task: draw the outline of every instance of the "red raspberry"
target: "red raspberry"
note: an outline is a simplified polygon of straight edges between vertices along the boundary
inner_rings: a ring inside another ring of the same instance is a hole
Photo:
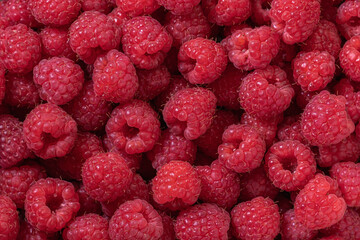
[[[81,0],[81,7],[83,11],[92,11],[92,10],[100,12],[106,14],[110,13],[113,8],[114,5],[110,2],[112,1],[104,0]]]
[[[297,196],[294,204],[295,220],[302,224],[307,228],[311,230],[315,230],[328,227],[340,221],[344,215],[346,208],[346,204],[343,198],[341,197],[341,193],[338,188],[336,181],[329,177],[318,173],[314,178],[307,183]]]
[[[295,217],[295,214],[293,209],[291,209],[286,212],[283,215],[281,226],[281,233],[282,239],[287,240],[299,240],[301,239],[306,240],[310,240],[315,238],[317,234],[317,231],[308,229],[302,224],[297,221]]]
[[[1,168],[7,168],[15,165],[25,159],[29,157],[31,152],[26,145],[26,141],[24,140],[23,131],[23,124],[16,118],[10,115],[4,114],[6,115],[0,115],[0,165]]]
[[[214,203],[218,206],[223,208],[230,209],[237,203],[238,198],[240,194],[240,180],[239,175],[231,170],[227,169],[219,160],[215,160],[217,161],[212,162],[210,166],[199,166],[195,168],[201,181],[201,191],[199,199],[205,202]]]
[[[278,206],[269,198],[258,197],[251,200],[252,201],[243,202],[234,207],[231,212],[231,223],[234,230],[234,235],[239,239],[249,240],[254,239],[274,239],[280,231],[280,216]]]
[[[342,68],[344,73],[352,80],[358,82],[360,81],[360,66],[357,60],[360,56],[359,49],[360,51],[360,36],[354,36],[343,45],[343,47],[340,52],[339,57],[341,68]]]
[[[212,118],[215,112],[216,104],[216,97],[212,92],[203,88],[197,87],[195,88],[185,88],[175,93],[166,104],[162,112],[164,120],[172,133],[179,134],[184,134],[184,137],[189,140],[195,140],[205,133],[210,127],[212,122]]]
[[[199,177],[195,170],[188,162],[178,161],[172,161],[162,166],[158,171],[156,175],[152,182],[152,186],[153,196],[156,203],[163,204],[177,201],[185,204],[190,205],[194,204],[197,200],[200,194],[201,188],[201,182]]]
[[[9,27],[4,30],[0,30],[0,60],[1,58],[5,68],[11,72],[16,73],[27,73],[31,71],[36,64],[40,61],[41,57],[41,40],[38,34],[23,24],[19,24],[14,26]]]
[[[137,199],[132,201],[128,201],[121,205],[112,217],[109,223],[109,235],[112,240],[126,240],[135,239],[139,240],[158,239],[162,236],[164,230],[161,217],[155,209],[147,202],[143,200]]]
[[[207,15],[208,19],[211,23],[215,23],[221,26],[223,25],[228,26],[237,24],[242,22],[249,18],[251,14],[251,1],[247,0],[239,0],[235,1],[231,0],[202,0],[202,7],[204,11],[205,15]]]
[[[87,159],[83,165],[82,170],[82,177],[84,186],[89,195],[96,200],[101,201],[113,201],[117,198],[124,194],[126,190],[130,185],[133,175],[132,171],[130,170],[125,161],[121,156],[115,153],[101,153]]]
[[[109,139],[116,149],[123,150],[128,154],[133,154],[145,152],[151,150],[157,141],[160,135],[160,124],[155,111],[151,108],[149,104],[140,100],[134,100],[126,104],[116,107],[111,114],[111,116],[106,125],[106,132]]]
[[[214,239],[227,240],[228,238],[227,232],[228,232],[230,225],[230,216],[228,212],[214,204],[204,203],[202,204],[196,205],[188,208],[188,209],[181,211],[176,220],[175,227],[176,236],[179,240],[196,239],[205,239],[210,237]]]
[[[72,50],[69,42],[70,40],[68,32],[68,29],[64,28],[59,28],[45,27],[45,28],[41,30],[40,34],[42,45],[42,49],[45,56],[54,57],[56,56],[61,57],[66,57],[72,60],[76,60],[76,55]]]
[[[147,15],[151,14],[155,11],[160,7],[157,2],[156,0],[116,0],[116,4],[118,7],[119,11],[120,11],[125,14],[133,17],[143,15]]]
[[[340,142],[347,137],[354,131],[355,127],[347,113],[345,107],[346,99],[342,96],[337,96],[329,93],[328,91],[324,90],[310,100],[310,101],[304,110],[301,121],[302,134],[312,145],[321,146],[336,144]]]
[[[29,27],[39,27],[40,25],[35,19],[28,8],[28,0],[7,0],[9,1],[4,1],[5,7],[4,5],[4,10],[5,12],[4,17],[7,17],[9,20],[11,25],[15,25],[21,23],[26,25]]]
[[[28,7],[35,19],[41,23],[45,25],[60,26],[67,25],[73,22],[76,18],[80,12],[81,6],[80,0],[53,0],[49,1],[45,0],[28,0]]]
[[[294,95],[294,91],[289,82],[284,71],[276,66],[268,66],[266,69],[256,70],[245,77],[242,82],[239,92],[240,104],[249,115],[262,119],[268,119],[276,117],[288,108]]]
[[[295,191],[302,188],[306,185],[308,181],[314,177],[316,170],[316,162],[314,156],[309,147],[306,146],[298,141],[294,140],[284,140],[276,143],[270,147],[266,154],[265,159],[265,167],[269,177],[275,186],[283,190],[288,191]]]
[[[1,223],[0,235],[3,240],[13,240],[17,237],[19,230],[20,227],[18,213],[15,205],[10,198],[4,195],[0,195],[0,225]]]
[[[160,238],[159,240],[175,240],[175,236],[174,225],[173,219],[164,213],[159,213],[162,218],[163,228],[163,234]]]
[[[158,3],[166,9],[170,11],[172,14],[177,15],[185,15],[191,13],[194,8],[200,3],[200,0],[157,0]]]
[[[140,17],[135,17],[127,21],[123,24],[122,31],[123,36],[122,41],[122,48],[124,52],[130,59],[137,68],[146,69],[152,69],[157,67],[162,64],[165,58],[166,54],[170,49],[172,44],[172,38],[171,36],[158,21],[148,16],[142,16]]]
[[[280,141],[291,140],[296,140],[304,144],[307,144],[307,141],[302,134],[301,126],[300,121],[301,123],[300,115],[295,115],[297,116],[289,116],[284,119],[278,127],[277,136]]]
[[[25,207],[25,212],[26,218],[30,224],[39,230],[49,232],[55,232],[59,231],[66,226],[66,225],[76,214],[80,207],[79,198],[74,187],[71,183],[59,179],[49,178],[44,179],[40,179],[30,187],[26,194]]]
[[[222,43],[228,52],[229,60],[233,63],[236,68],[247,71],[255,69],[264,68],[268,66],[273,58],[277,55],[279,50],[280,44],[280,39],[279,35],[272,31],[270,27],[266,26],[262,26],[254,29],[249,28],[245,28],[241,30],[236,31],[230,36],[225,39]]]
[[[227,60],[226,53],[223,47],[218,43],[212,40],[201,38],[195,38],[184,43],[180,48],[178,56],[178,68],[181,73],[190,83],[195,84],[205,84],[210,83],[217,79],[222,73],[225,69],[227,65]]]
[[[252,6],[252,11],[251,20],[255,23],[260,26],[263,25],[268,25],[270,22],[269,11],[271,6],[270,5],[272,1],[273,0],[253,0],[252,2],[251,0]]]
[[[93,76],[94,88],[95,94],[105,100],[110,101],[117,103],[123,103],[127,102],[132,99],[139,86],[138,79],[135,68],[128,57],[124,54],[114,49],[111,50],[105,55],[98,57],[94,64]]]
[[[360,3],[357,1],[351,1],[347,0],[338,7],[336,15],[336,21],[338,25],[338,27],[343,37],[345,37],[347,40],[355,36],[359,35],[360,31],[360,27],[358,21],[358,17],[360,16],[358,12],[360,8]]]
[[[81,14],[72,24],[69,29],[70,45],[72,49],[85,63],[89,64],[93,64],[98,56],[107,51],[118,47],[120,43],[121,32],[113,22],[113,21],[104,14],[97,11],[86,11]]]
[[[34,108],[26,117],[23,128],[24,139],[29,149],[33,151],[38,156],[44,159],[48,159],[56,157],[62,157],[70,152],[76,139],[77,129],[76,122],[63,110],[59,107],[53,104],[41,104]]]
[[[6,4],[8,0],[3,0],[5,1],[0,1],[0,29],[4,29],[9,26],[10,26],[11,22],[10,24],[10,19],[5,15],[6,13],[6,8],[5,10]]]
[[[112,12],[107,15],[110,21],[116,26],[121,29],[123,25],[126,21],[130,19],[130,17],[119,8],[115,8]]]
[[[59,236],[58,237],[58,233],[48,233],[41,231],[40,231],[28,223],[25,219],[21,219],[20,222],[20,230],[18,235],[16,239],[19,240],[58,240]]]
[[[109,226],[108,220],[96,214],[91,213],[81,216],[77,217],[76,219],[69,224],[67,226],[63,232],[62,236],[64,240],[80,240],[84,239],[103,240],[110,240],[108,233],[108,224]]]

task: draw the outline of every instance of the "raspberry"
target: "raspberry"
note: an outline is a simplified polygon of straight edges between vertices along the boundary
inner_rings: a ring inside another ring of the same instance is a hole
[[[147,15],[151,14],[155,11],[160,7],[157,2],[156,0],[116,0],[116,6],[117,4],[119,10],[123,13],[133,17],[143,15]]]
[[[19,233],[16,239],[19,240],[57,240],[59,236],[58,237],[58,233],[47,233],[39,230],[32,226],[25,220],[21,220],[20,223],[20,228]]]
[[[157,172],[156,176],[152,181],[152,185],[153,197],[155,201],[160,204],[175,202],[177,201],[180,204],[192,205],[196,202],[200,194],[201,188],[201,182],[199,177],[195,170],[188,162],[178,161],[171,161],[160,168]]]
[[[0,60],[1,58],[5,68],[11,72],[16,73],[26,73],[31,72],[34,66],[40,61],[41,57],[41,40],[38,34],[23,24],[19,24],[14,26],[8,27],[4,30],[0,30]]]
[[[30,187],[26,194],[25,207],[25,212],[26,218],[31,225],[39,230],[49,232],[55,232],[59,231],[66,226],[66,225],[76,214],[80,207],[79,198],[72,184],[63,180],[51,178],[44,179],[40,179]]]
[[[185,15],[191,13],[194,8],[199,4],[201,0],[157,0],[158,3],[166,9],[170,11],[172,14],[177,15]]]
[[[80,0],[53,0],[49,1],[45,0],[28,0],[28,8],[37,21],[45,25],[60,26],[67,25],[71,23],[75,20],[79,13],[81,8]]]
[[[126,104],[116,107],[111,114],[111,116],[106,125],[106,132],[109,139],[115,147],[120,150],[124,150],[128,154],[133,154],[145,152],[151,150],[160,136],[160,124],[155,111],[151,108],[149,104],[140,100],[134,100]]]
[[[29,10],[27,6],[28,4],[28,0],[9,0],[4,3],[5,4],[4,8],[5,12],[4,17],[7,17],[9,20],[11,25],[15,25],[21,23],[26,25],[29,27],[39,27],[40,25],[35,19],[34,17]]]
[[[27,191],[32,184],[36,181],[42,178],[46,177],[45,169],[36,164],[29,165],[25,165],[18,167],[14,167],[7,169],[0,169],[0,193],[6,195],[11,198],[14,203],[16,204],[17,208],[23,208],[24,206],[25,196]]]
[[[316,170],[316,162],[314,158],[314,155],[308,147],[298,141],[294,140],[284,140],[276,143],[269,148],[266,154],[265,159],[265,167],[269,177],[275,186],[283,190],[288,191],[295,191],[302,188],[306,185],[308,181],[314,177]]]
[[[231,222],[236,238],[241,239],[247,240],[254,239],[274,239],[280,230],[280,216],[278,206],[269,198],[258,197],[249,201],[240,203],[233,208],[231,212]]]
[[[250,126],[246,125],[231,125],[223,132],[222,139],[223,143],[218,147],[219,160],[228,168],[236,172],[241,173],[247,172],[260,166],[261,162],[266,150],[266,146],[265,142],[256,130]]]
[[[128,20],[131,18],[119,8],[115,8],[112,12],[107,15],[109,19],[113,24],[121,29],[123,24]]]
[[[70,152],[76,139],[77,129],[76,122],[63,110],[59,107],[53,104],[41,104],[34,108],[26,117],[23,127],[24,138],[27,146],[31,150],[39,157],[46,159],[57,157],[62,157]]]
[[[22,123],[16,118],[10,115],[0,115],[0,165],[1,168],[7,168],[15,165],[25,159],[29,157],[31,152],[26,145],[23,134],[23,127]]]
[[[301,122],[302,134],[312,145],[321,146],[336,144],[340,142],[347,137],[354,131],[355,127],[347,113],[345,107],[346,99],[342,96],[336,96],[329,93],[328,91],[324,90],[310,100],[303,112]]]
[[[290,116],[286,117],[278,127],[277,136],[280,141],[291,140],[296,140],[304,144],[307,144],[307,141],[302,134],[301,126],[300,121],[301,123],[300,115],[295,115],[297,116]]]
[[[113,8],[113,4],[110,1],[106,0],[81,0],[81,7],[83,11],[92,11],[92,10],[100,12],[106,14],[110,13]]]
[[[181,240],[194,239],[205,239],[210,237],[214,239],[224,240],[228,239],[227,233],[229,229],[230,225],[230,217],[229,213],[214,204],[204,203],[197,205],[193,206],[185,210],[181,211],[176,220],[175,226],[175,230],[177,238]]]
[[[89,196],[84,187],[85,186],[81,184],[77,190],[77,193],[79,197],[80,208],[77,214],[77,216],[81,216],[85,214],[86,213],[92,213],[101,214],[102,212],[100,203]]]
[[[195,6],[191,12],[185,15],[178,15],[171,13],[173,12],[168,12],[165,17],[165,25],[164,25],[168,32],[172,35],[173,39],[173,46],[178,47],[189,40],[197,38],[205,38],[210,36],[211,30],[211,26],[203,12],[201,6]]]
[[[251,14],[251,1],[247,0],[240,0],[236,1],[228,0],[224,0],[220,1],[216,0],[202,0],[202,7],[206,16],[211,23],[215,23],[221,26],[223,25],[228,26],[237,24],[242,22],[249,18]]]
[[[143,200],[137,199],[132,201],[128,201],[121,205],[112,217],[109,223],[109,235],[112,240],[125,240],[136,239],[140,240],[155,239],[159,239],[162,235],[164,230],[161,217],[153,207],[147,202]]]
[[[19,231],[20,226],[19,221],[18,213],[15,205],[10,198],[4,195],[0,195],[0,220],[1,218],[0,225],[1,223],[0,235],[3,240],[11,240],[16,239],[17,236]]]
[[[124,54],[114,49],[111,50],[105,55],[98,57],[94,64],[93,76],[94,88],[95,94],[101,98],[105,100],[114,102],[119,103],[123,103],[127,102],[132,99],[139,86],[138,79],[135,68],[128,57]]]
[[[329,82],[333,79],[335,71],[335,58],[326,51],[321,52],[316,50],[309,52],[300,52],[292,62],[293,68],[293,75],[295,82],[301,86],[304,91],[315,91],[324,89]]]
[[[108,221],[104,218],[96,214],[92,213],[77,217],[74,221],[67,225],[66,229],[63,231],[62,235],[64,240],[79,240],[83,239],[104,240],[110,240],[108,233]]]
[[[132,178],[133,174],[127,165],[124,159],[119,155],[115,153],[100,153],[96,155],[87,159],[83,165],[82,170],[82,178],[84,186],[86,191],[90,196],[96,200],[101,201],[114,201],[118,197],[124,194],[126,190],[130,185]]]
[[[166,104],[162,112],[164,120],[170,129],[170,131],[176,134],[184,134],[184,137],[189,140],[195,140],[205,133],[210,127],[212,122],[212,118],[215,112],[216,104],[216,97],[212,92],[203,88],[198,87],[194,88],[185,88],[175,93]]]
[[[265,0],[253,0],[252,2],[251,0],[252,6],[252,11],[251,20],[255,23],[260,26],[263,25],[267,25],[270,23],[270,19],[269,15],[270,5],[272,1],[272,0],[269,1]]]
[[[212,40],[201,38],[195,38],[184,43],[180,48],[178,56],[178,68],[181,73],[190,83],[195,84],[205,84],[210,83],[217,79],[222,73],[225,69],[227,65],[227,60],[226,53],[223,47],[218,43]]]
[[[283,70],[276,66],[268,66],[266,69],[256,70],[245,77],[242,82],[239,91],[240,104],[249,115],[262,119],[266,119],[273,118],[285,111],[289,107],[291,100],[294,95],[294,91],[287,79],[286,74]]]
[[[200,194],[199,199],[205,202],[214,203],[218,206],[224,208],[229,209],[235,205],[240,194],[240,179],[238,174],[228,169],[222,164],[217,160],[212,162],[210,166],[199,166],[195,168],[201,181],[201,190]]]
[[[86,11],[81,14],[72,24],[69,29],[70,45],[72,49],[85,63],[89,64],[93,64],[98,56],[102,54],[111,49],[118,48],[119,44],[120,44],[121,32],[113,22],[113,21],[104,14],[97,11]]]
[[[310,240],[316,237],[317,233],[317,231],[315,230],[311,230],[307,229],[304,225],[300,223],[296,220],[294,211],[295,210],[291,209],[286,212],[283,215],[281,226],[281,233],[282,239],[287,240],[296,240],[305,239]]]
[[[70,39],[69,40],[68,30],[65,28],[59,28],[45,27],[40,33],[41,40],[42,44],[42,49],[45,56],[53,57],[57,56],[58,57],[66,57],[72,60],[76,60],[76,55],[72,50],[69,43]]]
[[[280,39],[279,35],[272,31],[270,27],[266,26],[262,26],[254,29],[249,28],[245,28],[241,30],[236,31],[230,36],[225,39],[222,43],[225,48],[228,52],[229,60],[233,63],[236,68],[247,71],[255,69],[264,68],[268,66],[273,58],[277,55],[279,50],[280,44]]]
[[[350,1],[348,0],[340,5],[337,10],[336,17],[336,21],[338,25],[338,27],[341,33],[347,40],[355,36],[359,35],[360,31],[358,20],[359,15],[358,12],[360,8],[360,5],[358,1]]]
[[[165,58],[166,54],[170,49],[172,44],[172,39],[171,35],[167,32],[159,22],[151,17],[145,16],[135,17],[125,22],[122,27],[122,48],[124,52],[130,59],[137,68],[146,69],[152,69],[157,67],[162,64]]]
[[[341,50],[339,56],[340,64],[343,71],[351,80],[358,82],[360,81],[360,66],[357,60],[360,56],[359,49],[360,51],[360,36],[355,36],[350,39],[346,41]]]
[[[163,228],[163,234],[160,238],[159,240],[175,240],[175,235],[173,219],[164,213],[159,213],[162,218]]]
[[[360,164],[356,164],[352,162],[341,162],[333,165],[330,171],[330,175],[336,180],[342,193],[343,197],[345,201],[349,207],[360,207],[360,191],[359,187],[360,181]]]
[[[337,182],[329,177],[318,173],[313,179],[309,181],[296,197],[294,205],[295,217],[296,220],[310,230],[315,230],[328,227],[340,221],[344,215],[346,208],[346,204],[339,191]]]
[[[81,90],[84,82],[84,73],[79,65],[75,64],[72,60],[64,57],[61,58],[57,57],[53,57],[53,58],[41,60],[38,65],[34,67],[33,73],[33,77],[35,84],[39,86],[40,97],[50,103],[61,105],[65,104],[72,100]]]

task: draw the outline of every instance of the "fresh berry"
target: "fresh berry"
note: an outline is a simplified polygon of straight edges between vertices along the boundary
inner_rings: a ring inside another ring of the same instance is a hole
[[[277,136],[280,141],[291,140],[296,140],[304,144],[307,144],[307,141],[302,134],[301,126],[300,121],[301,123],[300,115],[295,115],[297,116],[289,116],[285,118],[284,119],[278,127]]]
[[[114,5],[110,2],[112,1],[104,0],[81,0],[81,7],[83,11],[92,11],[92,10],[100,12],[106,14],[110,13],[113,8]]]
[[[175,240],[174,222],[172,218],[164,213],[160,213],[162,212],[159,213],[162,218],[163,228],[163,235],[161,236],[159,240]]]
[[[269,15],[270,5],[272,1],[273,0],[253,0],[252,2],[251,0],[252,6],[252,11],[251,20],[258,25],[267,25],[270,23],[270,19]]]
[[[4,1],[5,3],[4,9],[5,11],[4,17],[7,17],[9,20],[11,25],[15,25],[21,23],[26,25],[29,27],[39,27],[40,25],[35,19],[28,8],[28,0],[7,0],[9,1]]]
[[[112,12],[107,15],[110,21],[117,27],[121,29],[123,25],[126,21],[130,19],[130,15],[129,17],[128,14],[124,13],[120,8],[114,8]]]
[[[17,235],[18,235],[20,226],[18,213],[16,207],[16,206],[12,200],[8,197],[4,195],[0,195],[0,222],[1,226],[0,231],[0,235],[1,239],[6,240],[12,240],[16,239]]]
[[[357,60],[360,56],[360,36],[355,36],[350,39],[346,41],[341,50],[339,56],[340,64],[343,71],[351,80],[358,82],[360,81],[360,65],[358,61]]]
[[[158,3],[166,9],[170,11],[172,14],[177,15],[185,15],[191,13],[194,8],[200,3],[200,0],[157,0]]]
[[[359,15],[358,12],[360,8],[360,5],[358,1],[348,0],[342,4],[338,7],[336,15],[336,22],[341,33],[344,38],[349,39],[360,34],[360,26],[358,20]]]
[[[49,233],[41,231],[29,224],[25,219],[21,219],[20,222],[20,228],[19,233],[16,239],[19,240],[58,240],[59,236],[58,237],[58,232],[54,233]]]
[[[69,42],[70,40],[68,32],[68,29],[64,28],[45,27],[45,28],[41,30],[40,34],[42,45],[42,49],[45,56],[54,57],[66,57],[72,60],[76,60],[76,55],[71,48]]]
[[[119,11],[120,11],[125,14],[133,17],[143,15],[147,15],[151,14],[155,11],[160,7],[157,2],[156,0],[116,0],[116,4],[118,7]]]
[[[294,211],[292,208],[283,214],[282,218],[281,229],[281,233],[282,239],[287,240],[310,240],[315,238],[318,232],[316,230],[312,230],[308,229],[304,225],[300,223],[296,220]]]

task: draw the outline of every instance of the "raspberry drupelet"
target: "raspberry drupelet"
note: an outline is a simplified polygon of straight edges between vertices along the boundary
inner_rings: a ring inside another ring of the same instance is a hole
[[[4,195],[0,195],[0,222],[1,226],[0,231],[0,235],[3,240],[15,240],[19,232],[20,226],[18,213],[16,207],[16,206],[12,200],[8,197]]]
[[[66,57],[72,60],[76,60],[76,55],[70,47],[68,30],[67,28],[63,28],[45,27],[45,28],[41,30],[40,34],[42,45],[43,54],[46,56],[53,57],[57,56],[58,57]]]
[[[295,214],[293,209],[289,210],[283,214],[282,218],[281,227],[281,233],[282,239],[287,240],[310,240],[315,238],[318,232],[317,230],[310,230],[302,224],[297,221],[295,217]]]
[[[336,23],[338,24],[338,28],[342,35],[344,37],[348,40],[349,39],[360,34],[360,26],[358,22],[358,17],[360,17],[359,13],[358,13],[360,9],[360,4],[358,1],[348,0],[343,3],[337,8],[336,19]]]
[[[26,25],[29,27],[39,27],[40,25],[35,19],[28,8],[28,0],[10,0],[6,1],[3,1],[5,4],[4,8],[5,12],[4,17],[7,17],[9,20],[11,25],[15,25],[21,23]]]
[[[360,57],[360,36],[355,36],[350,39],[346,41],[341,50],[339,56],[340,64],[343,71],[352,81],[360,82],[360,65],[358,61]]]
[[[156,0],[116,0],[116,4],[119,10],[120,11],[125,14],[132,17],[143,15],[147,15],[151,14],[159,8],[160,6]]]

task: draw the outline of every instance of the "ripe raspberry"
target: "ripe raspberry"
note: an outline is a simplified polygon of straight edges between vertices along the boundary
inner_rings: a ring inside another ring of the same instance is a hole
[[[143,200],[137,199],[132,201],[128,201],[121,205],[115,213],[110,220],[109,225],[109,235],[112,240],[125,240],[136,239],[140,240],[155,239],[159,239],[162,235],[164,230],[161,217],[155,209],[147,202]]]
[[[352,80],[358,82],[360,81],[360,66],[357,60],[360,56],[359,49],[360,51],[360,36],[354,36],[343,45],[343,47],[340,52],[339,57],[341,68],[342,68],[344,73]]]
[[[15,165],[25,159],[29,157],[31,153],[26,144],[23,133],[23,124],[16,118],[7,114],[0,115],[0,165],[1,168],[7,168]]]
[[[15,205],[10,198],[4,195],[0,195],[0,220],[1,218],[0,225],[1,223],[0,235],[3,240],[13,240],[17,237],[19,230],[20,227],[18,213]]]
[[[231,170],[227,169],[219,160],[215,160],[217,161],[212,162],[210,166],[199,166],[195,168],[201,181],[201,190],[199,198],[202,202],[214,203],[218,206],[223,208],[230,209],[237,203],[238,198],[240,194],[240,180],[239,175]]]
[[[39,230],[34,227],[28,223],[25,219],[21,219],[20,222],[20,228],[19,233],[16,239],[19,240],[58,240],[59,236],[58,237],[58,233],[47,233]]]
[[[183,204],[190,205],[194,204],[197,200],[199,196],[201,189],[201,182],[199,177],[195,170],[188,162],[178,161],[171,161],[160,168],[157,172],[156,176],[152,181],[152,185],[153,197],[156,203],[162,204],[179,201],[178,202]]]
[[[283,215],[281,226],[281,233],[282,239],[287,240],[299,240],[301,239],[306,240],[310,240],[316,237],[317,233],[317,231],[315,230],[311,230],[307,229],[304,225],[300,223],[296,220],[294,211],[295,210],[291,209],[286,212]]]
[[[341,33],[343,37],[345,37],[347,40],[355,36],[359,35],[360,31],[358,20],[359,15],[358,12],[360,8],[360,5],[358,1],[353,1],[347,0],[338,7],[336,15],[336,22]]]
[[[172,39],[171,35],[167,32],[159,22],[151,17],[147,16],[143,16],[139,17],[135,17],[127,21],[123,24],[122,31],[123,36],[121,41],[122,43],[122,48],[124,52],[130,59],[137,68],[146,69],[152,69],[157,67],[162,64],[165,58],[166,54],[170,49],[172,44]]]
[[[266,145],[264,140],[256,130],[250,126],[246,125],[231,125],[223,132],[222,139],[223,143],[218,147],[219,160],[228,168],[236,172],[241,173],[247,172],[259,167],[264,156],[266,149]]]
[[[89,64],[93,64],[98,56],[104,53],[109,50],[117,48],[119,47],[121,36],[121,30],[117,28],[113,21],[104,14],[97,11],[86,11],[81,14],[72,24],[69,29],[70,45],[72,49],[85,63]]]
[[[299,115],[295,115],[297,116],[289,116],[284,119],[278,127],[277,136],[280,141],[291,140],[296,140],[304,144],[307,144],[307,141],[302,134],[301,126],[300,122],[301,120]]]
[[[23,127],[24,138],[28,148],[34,152],[39,157],[46,159],[57,157],[62,157],[70,152],[76,139],[77,129],[76,123],[66,112],[56,105],[47,103],[39,105],[32,110],[26,117]]]
[[[47,178],[45,179],[40,179],[30,187],[26,194],[25,207],[25,212],[26,218],[31,225],[42,231],[51,232],[55,232],[59,231],[66,226],[69,221],[75,216],[80,207],[79,198],[74,187],[71,183],[59,179],[51,178]]]
[[[83,11],[92,11],[92,10],[100,12],[106,14],[110,13],[113,8],[114,4],[111,3],[111,1],[105,0],[81,0],[81,7]]]
[[[34,66],[40,61],[41,57],[41,40],[38,34],[23,24],[19,24],[17,25],[8,27],[4,30],[0,30],[0,60],[1,58],[5,68],[11,72],[16,73],[26,73],[31,72]]]
[[[160,7],[157,2],[156,0],[116,0],[116,4],[121,12],[132,17],[143,15],[147,15],[151,14],[155,11]]]
[[[324,90],[310,100],[303,112],[301,122],[302,134],[312,145],[321,146],[336,144],[340,142],[347,137],[354,131],[355,127],[347,113],[345,107],[346,99],[342,96],[336,96]]]
[[[84,239],[103,240],[110,240],[108,233],[108,224],[109,226],[108,220],[96,214],[91,213],[81,216],[77,217],[76,219],[69,224],[67,226],[63,232],[62,236],[64,240],[80,240]]]
[[[176,220],[175,227],[176,237],[181,240],[194,239],[205,239],[210,237],[214,239],[227,240],[228,238],[227,232],[228,232],[230,225],[230,216],[228,212],[214,204],[205,203],[193,206],[185,210],[181,211]]]
[[[160,213],[162,212],[159,213],[162,218],[163,228],[163,234],[160,238],[159,240],[175,240],[174,222],[173,219],[164,213]]]
[[[96,200],[101,201],[113,201],[117,198],[124,194],[126,190],[130,185],[133,175],[132,171],[130,170],[125,161],[121,156],[115,153],[101,153],[87,159],[83,165],[82,170],[82,177],[84,186],[86,191],[90,196]]]
[[[178,68],[181,73],[190,83],[195,84],[205,84],[210,83],[217,79],[222,73],[225,69],[227,65],[227,60],[226,53],[223,47],[218,43],[212,40],[201,38],[195,38],[184,43],[180,48],[178,56]]]
[[[280,44],[280,39],[279,35],[272,31],[270,27],[266,26],[262,26],[254,29],[248,28],[241,29],[235,32],[230,36],[223,40],[222,43],[225,48],[228,52],[229,60],[233,63],[236,68],[247,71],[255,69],[264,68],[268,66],[273,58],[277,55],[279,50]]]
[[[295,217],[296,221],[302,224],[307,228],[311,230],[315,230],[328,227],[340,221],[344,215],[346,208],[346,204],[344,200],[341,196],[341,193],[338,188],[336,181],[329,177],[318,173],[313,179],[309,181],[296,197],[294,205]]]
[[[66,57],[72,60],[76,60],[76,55],[71,48],[69,43],[70,39],[68,33],[68,29],[64,28],[59,28],[45,27],[45,28],[41,30],[40,34],[42,45],[42,49],[45,56],[52,57]]]
[[[35,19],[33,15],[31,13],[27,6],[28,4],[28,0],[7,0],[9,1],[4,1],[4,10],[5,12],[4,17],[8,18],[11,25],[15,25],[21,23],[26,25],[29,27],[39,27],[40,25]]]
[[[164,120],[168,126],[174,134],[184,134],[184,137],[189,140],[195,140],[205,133],[210,127],[212,122],[212,118],[215,112],[216,104],[216,97],[212,92],[203,88],[197,87],[195,88],[185,88],[175,93],[166,104],[162,112]]]
[[[234,207],[231,212],[231,222],[236,238],[241,239],[247,240],[254,239],[274,239],[280,230],[280,216],[278,206],[269,198],[258,197],[251,200],[252,201],[243,202]]]
[[[128,57],[124,54],[114,49],[105,55],[98,57],[94,64],[93,76],[94,88],[95,94],[101,98],[105,100],[110,101],[117,103],[123,103],[127,102],[132,99],[139,86],[138,79],[135,68]]]
[[[172,14],[177,15],[185,15],[191,13],[196,6],[199,5],[199,4],[201,0],[157,0],[157,2],[167,10],[169,10]]]
[[[225,0],[220,1],[216,0],[202,0],[202,7],[206,16],[208,17],[209,22],[214,23],[221,26],[223,25],[228,26],[237,24],[242,22],[249,18],[251,14],[251,1],[247,0],[237,0],[239,1]]]
[[[268,66],[266,69],[256,70],[245,77],[241,84],[239,92],[240,104],[249,115],[262,119],[274,118],[286,110],[289,106],[294,95],[294,91],[289,82],[284,71],[276,66]]]
[[[253,0],[252,2],[251,0],[252,6],[252,11],[251,20],[255,23],[260,26],[263,25],[268,25],[270,22],[269,11],[271,6],[270,5],[272,1],[272,0],[266,1],[268,0]]]
[[[119,8],[114,8],[112,12],[107,15],[110,21],[117,27],[121,29],[123,25],[126,21],[130,19],[130,17]]]
[[[75,20],[79,13],[81,8],[80,0],[53,0],[49,1],[45,0],[28,0],[28,8],[37,21],[45,25],[60,26],[67,25],[71,23]]]

